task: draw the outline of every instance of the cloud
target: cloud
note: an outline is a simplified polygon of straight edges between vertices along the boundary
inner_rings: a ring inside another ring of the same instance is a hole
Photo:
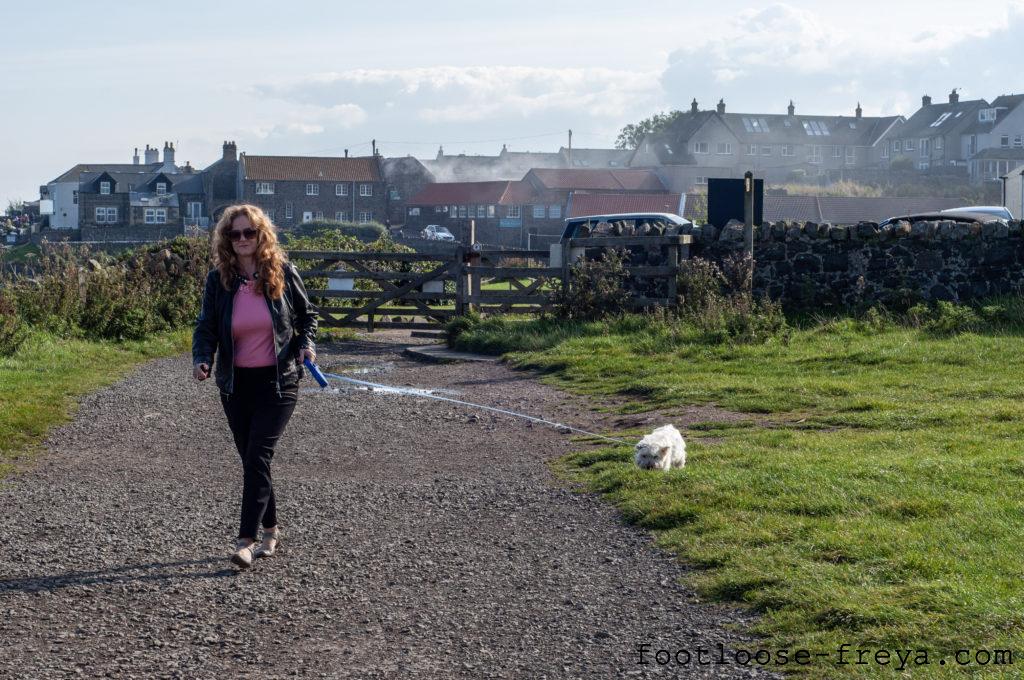
[[[912,114],[920,104],[920,96],[930,93],[939,102],[953,87],[960,87],[963,98],[995,98],[1019,81],[1013,60],[996,56],[1015,54],[1024,25],[1024,9],[1019,5],[1010,6],[1005,22],[982,34],[968,34],[954,26],[928,27],[907,40],[876,42],[846,33],[841,26],[827,25],[817,13],[780,2],[765,8],[741,12],[715,35],[670,53],[661,82],[673,107],[684,107],[694,96],[706,108],[722,97],[731,111],[783,111],[791,98],[797,104],[797,112],[831,114],[851,113],[859,100],[867,115]]]

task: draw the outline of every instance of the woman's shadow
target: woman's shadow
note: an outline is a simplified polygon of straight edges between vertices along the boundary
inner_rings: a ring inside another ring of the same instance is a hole
[[[128,565],[101,570],[69,572],[65,574],[9,579],[0,579],[0,595],[9,592],[25,592],[54,591],[66,587],[100,585],[152,581],[171,581],[226,578],[236,575],[238,571],[228,567],[214,570],[184,571],[181,567],[208,565],[224,562],[223,557],[209,557],[201,559],[171,562]]]

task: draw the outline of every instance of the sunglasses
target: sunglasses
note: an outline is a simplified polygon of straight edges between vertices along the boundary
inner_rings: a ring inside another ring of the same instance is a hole
[[[254,240],[259,232],[253,228],[247,228],[243,230],[231,230],[227,231],[227,236],[232,242],[236,242],[242,239],[243,237],[248,240]]]

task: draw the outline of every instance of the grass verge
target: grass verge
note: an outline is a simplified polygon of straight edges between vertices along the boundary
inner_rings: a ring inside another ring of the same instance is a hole
[[[183,330],[153,336],[144,341],[104,342],[56,338],[45,333],[34,332],[13,356],[0,358],[0,478],[11,472],[15,464],[36,451],[50,429],[68,420],[77,408],[77,398],[86,393],[114,383],[139,364],[150,359],[189,351],[191,344],[191,331]]]
[[[635,470],[627,446],[580,451],[559,462],[559,470],[616,503],[627,520],[652,531],[658,544],[696,566],[692,581],[706,597],[746,604],[763,614],[755,630],[780,648],[830,652],[829,660],[784,668],[806,677],[892,677],[899,668],[895,650],[915,650],[902,671],[923,678],[977,673],[986,677],[1022,677],[1012,666],[995,665],[996,650],[1020,651],[1024,645],[1024,595],[1020,528],[1024,521],[1024,501],[1019,490],[1024,476],[1024,357],[1020,354],[1021,328],[952,334],[932,333],[891,323],[869,323],[848,319],[819,322],[794,330],[786,343],[740,345],[705,343],[687,327],[634,316],[589,324],[495,319],[464,330],[454,342],[461,349],[509,354],[513,364],[539,369],[560,386],[600,397],[626,397],[624,410],[639,411],[685,404],[710,404],[754,416],[742,423],[696,423],[687,428],[688,467],[665,474]],[[870,651],[871,664],[836,666],[836,651],[843,642]],[[890,664],[875,663],[875,650],[890,650]]]

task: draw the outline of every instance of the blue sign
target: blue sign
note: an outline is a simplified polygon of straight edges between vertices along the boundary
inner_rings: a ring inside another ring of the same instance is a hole
[[[504,228],[518,228],[522,226],[522,218],[501,218],[499,222],[499,227]]]

